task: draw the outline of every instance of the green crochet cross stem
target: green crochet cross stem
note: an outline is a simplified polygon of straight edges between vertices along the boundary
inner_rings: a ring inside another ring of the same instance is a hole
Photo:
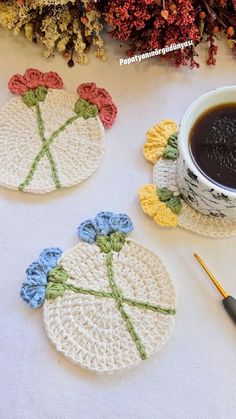
[[[23,191],[30,183],[33,178],[34,174],[36,171],[40,161],[44,156],[46,154],[48,158],[51,167],[52,175],[55,184],[57,188],[60,188],[60,183],[55,162],[54,162],[50,152],[50,146],[55,138],[62,132],[79,117],[79,115],[75,115],[67,120],[62,126],[52,133],[52,135],[47,139],[45,138],[44,133],[44,123],[42,117],[40,108],[38,101],[36,104],[36,111],[38,126],[40,137],[42,141],[42,146],[39,152],[36,156],[26,177],[24,181],[20,185],[18,190]]]
[[[21,191],[24,191],[26,187],[30,184],[41,160],[46,154],[51,168],[52,177],[54,181],[55,185],[57,189],[61,187],[56,165],[54,160],[50,151],[50,147],[54,140],[58,137],[61,132],[65,131],[68,126],[69,126],[79,118],[82,117],[85,119],[96,117],[98,113],[98,109],[95,105],[91,105],[87,102],[81,99],[78,99],[75,105],[74,111],[75,115],[67,119],[66,122],[55,131],[54,131],[48,139],[45,138],[45,128],[40,107],[40,102],[44,102],[47,92],[43,91],[36,91],[40,89],[36,89],[34,92],[30,91],[22,97],[24,103],[29,107],[36,107],[36,115],[39,134],[42,142],[42,146],[35,158],[24,181],[20,184],[18,189]]]
[[[66,282],[68,278],[73,279],[75,278],[69,276],[62,266],[58,266],[49,273],[48,278],[48,284],[46,292],[46,299],[55,299],[60,296],[63,296],[65,290],[69,290],[78,293],[86,295],[92,295],[101,298],[111,298],[115,300],[117,308],[119,311],[135,344],[140,356],[143,360],[147,359],[147,354],[144,346],[135,328],[129,315],[125,309],[125,304],[142,309],[149,310],[158,313],[173,315],[176,313],[175,309],[167,308],[150,304],[146,302],[126,298],[118,287],[115,281],[113,267],[113,259],[112,252],[108,252],[105,256],[109,284],[112,292],[102,291],[98,291],[75,286]]]

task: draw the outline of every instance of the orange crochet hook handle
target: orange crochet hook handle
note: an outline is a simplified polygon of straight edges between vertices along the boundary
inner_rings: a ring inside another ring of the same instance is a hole
[[[233,296],[228,295],[221,285],[216,279],[212,273],[209,270],[201,258],[195,253],[194,252],[194,256],[199,263],[203,268],[210,278],[218,290],[224,298],[223,298],[222,302],[225,309],[235,324],[236,322],[236,300]]]

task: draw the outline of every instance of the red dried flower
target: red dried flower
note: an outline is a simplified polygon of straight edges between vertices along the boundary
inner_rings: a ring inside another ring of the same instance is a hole
[[[115,0],[111,2],[107,2],[105,9],[106,20],[110,25],[112,29],[110,35],[121,40],[130,41],[131,48],[128,50],[128,54],[132,55],[136,52],[144,53],[157,49],[191,40],[195,43],[199,42],[200,38],[199,30],[195,23],[195,12],[191,0],[175,0],[173,8],[173,0],[165,0],[165,9],[163,9],[163,2],[158,2],[154,0]],[[192,67],[197,65],[194,59],[195,53],[194,48],[185,47],[185,49],[173,51],[165,55],[169,58],[177,65],[188,64]]]

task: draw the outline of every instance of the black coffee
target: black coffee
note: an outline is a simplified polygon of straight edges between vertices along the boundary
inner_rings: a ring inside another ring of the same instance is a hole
[[[190,149],[193,159],[201,172],[212,181],[217,184],[226,188],[236,190],[236,103],[228,103],[209,109],[200,116],[191,129],[189,140]]]

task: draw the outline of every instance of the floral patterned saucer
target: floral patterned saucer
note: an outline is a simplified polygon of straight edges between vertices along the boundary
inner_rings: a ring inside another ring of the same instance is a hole
[[[205,236],[214,237],[226,237],[236,235],[236,220],[230,220],[214,216],[211,217],[197,211],[190,206],[191,200],[196,198],[188,194],[188,199],[184,200],[180,193],[177,181],[178,136],[178,128],[175,122],[171,120],[163,120],[147,132],[146,139],[143,150],[145,158],[153,164],[153,184],[147,184],[140,188],[139,193],[139,197],[142,209],[148,215],[159,225],[163,227],[174,227],[179,226]],[[189,179],[193,184],[197,180],[188,172]]]
[[[12,189],[27,192],[42,194],[64,187],[75,185],[94,173],[101,162],[105,147],[105,136],[104,129],[112,126],[117,113],[117,109],[110,95],[105,89],[97,87],[95,83],[89,83],[81,84],[77,89],[77,95],[69,93],[63,90],[63,82],[60,76],[54,72],[44,73],[36,69],[27,69],[23,76],[16,73],[9,81],[9,90],[17,96],[8,102],[0,111],[0,185]]]

